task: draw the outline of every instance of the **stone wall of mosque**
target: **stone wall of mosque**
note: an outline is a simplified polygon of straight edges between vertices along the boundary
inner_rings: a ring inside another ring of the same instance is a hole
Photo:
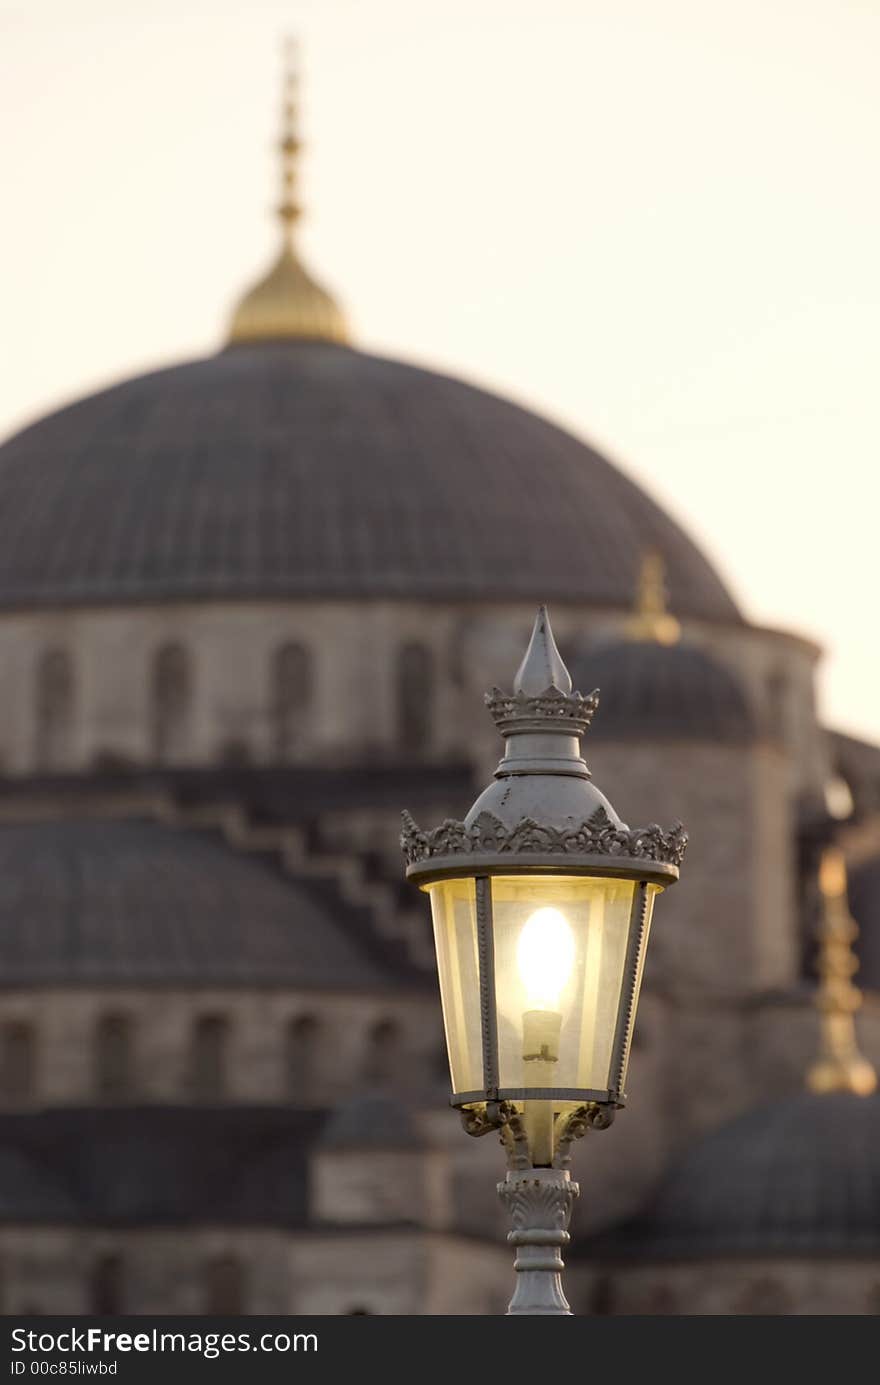
[[[291,1244],[290,1261],[295,1312],[340,1315],[355,1312],[389,1315],[504,1315],[513,1287],[512,1256],[508,1245],[480,1240],[475,1237],[402,1228],[297,1237]]]
[[[36,1109],[46,1106],[160,1103],[333,1105],[356,1092],[392,1088],[402,1096],[410,1092],[440,1094],[446,1087],[445,1057],[439,1013],[433,995],[298,992],[286,989],[144,986],[43,987],[0,992],[0,1111]]]
[[[512,1260],[508,1246],[445,1232],[379,1225],[366,1228],[338,1227],[333,1230],[189,1227],[183,1235],[178,1229],[95,1229],[46,1227],[0,1229],[0,1312],[14,1316],[57,1314],[255,1315],[438,1314],[503,1314],[512,1288]]]
[[[606,793],[622,817],[633,825],[684,821],[690,837],[681,880],[658,899],[645,981],[674,995],[709,1000],[793,985],[800,973],[800,927],[796,912],[793,850],[795,825],[788,786],[787,756],[771,742],[749,747],[690,741],[591,743],[588,735],[584,749],[596,784]]]
[[[510,685],[535,613],[530,605],[315,601],[184,602],[147,606],[24,612],[0,616],[0,703],[5,711],[0,739],[0,767],[9,774],[95,769],[127,764],[368,763],[378,758],[444,762],[471,759],[490,772],[497,757],[497,736],[482,707],[482,693],[493,684]],[[820,791],[829,767],[813,701],[815,650],[800,640],[757,629],[692,624],[683,633],[725,663],[744,686],[759,722],[786,751],[792,792]],[[571,604],[553,608],[556,639],[568,658],[625,632],[626,616]]]
[[[184,1235],[174,1227],[145,1230],[39,1226],[0,1229],[0,1263],[2,1267],[2,1311],[6,1314],[186,1314],[235,1312],[290,1313],[293,1293],[288,1232],[245,1228],[188,1228]]]
[[[618,1315],[861,1315],[880,1313],[880,1270],[875,1259],[849,1259],[839,1256],[794,1258],[745,1256],[734,1259],[701,1259],[687,1264],[673,1263],[579,1266],[568,1271],[571,1299],[576,1312]]]

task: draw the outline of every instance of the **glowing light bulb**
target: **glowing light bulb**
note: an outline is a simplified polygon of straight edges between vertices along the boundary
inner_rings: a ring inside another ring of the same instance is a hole
[[[544,907],[535,911],[527,920],[520,935],[517,947],[517,962],[521,980],[526,993],[528,1008],[536,1010],[555,1011],[559,1009],[562,994],[571,974],[575,957],[575,940],[568,922],[560,911],[551,907]]]

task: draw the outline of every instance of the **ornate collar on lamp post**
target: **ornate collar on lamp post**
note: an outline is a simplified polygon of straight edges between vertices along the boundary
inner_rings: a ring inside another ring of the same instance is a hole
[[[541,608],[511,696],[494,689],[485,701],[507,745],[494,779],[461,822],[449,820],[425,832],[404,812],[402,842],[409,878],[430,895],[454,1105],[472,1136],[498,1129],[508,1154],[508,1174],[498,1191],[510,1211],[518,1277],[510,1314],[570,1314],[559,1277],[571,1208],[578,1189],[568,1173],[571,1142],[590,1128],[605,1128],[625,1101],[625,1079],[654,897],[677,878],[688,838],[681,827],[629,829],[592,782],[579,745],[598,706],[598,693],[577,693],[554,641],[545,607]]]

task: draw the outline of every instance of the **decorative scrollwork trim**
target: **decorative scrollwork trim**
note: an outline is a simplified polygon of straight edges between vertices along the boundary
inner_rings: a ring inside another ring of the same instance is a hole
[[[491,813],[483,812],[469,825],[449,818],[434,829],[422,830],[405,810],[400,844],[408,866],[421,865],[434,859],[455,856],[514,856],[528,853],[546,855],[616,858],[647,861],[679,868],[689,840],[680,822],[666,831],[656,824],[633,829],[612,820],[601,805],[586,822],[558,828],[524,818],[509,828]]]
[[[614,1106],[590,1102],[559,1115],[556,1120],[554,1135],[556,1154],[554,1160],[554,1167],[567,1169],[571,1161],[571,1146],[574,1141],[581,1138],[590,1130],[600,1130],[607,1129],[613,1121],[616,1113]]]
[[[509,1169],[524,1169],[530,1167],[527,1138],[521,1114],[513,1104],[505,1101],[495,1102],[489,1101],[485,1105],[463,1108],[460,1113],[463,1128],[467,1134],[479,1138],[493,1131],[499,1133],[501,1142],[506,1149]]]

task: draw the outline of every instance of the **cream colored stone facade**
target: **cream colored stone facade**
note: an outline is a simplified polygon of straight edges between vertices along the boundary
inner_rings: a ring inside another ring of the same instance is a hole
[[[5,711],[0,736],[0,761],[9,775],[26,774],[41,768],[85,770],[109,761],[141,764],[153,761],[151,683],[158,652],[173,644],[184,651],[190,672],[185,744],[173,757],[180,764],[214,765],[232,748],[244,747],[251,763],[277,763],[271,724],[273,654],[287,643],[301,644],[311,655],[314,678],[310,707],[303,719],[297,756],[327,763],[361,763],[371,754],[399,754],[395,688],[396,655],[403,645],[417,641],[430,652],[434,673],[431,733],[419,754],[429,762],[470,757],[477,746],[494,766],[497,748],[494,730],[482,711],[482,694],[491,682],[510,677],[522,654],[523,635],[534,614],[531,606],[495,604],[457,605],[373,601],[362,604],[316,600],[308,602],[186,602],[0,615],[0,696]],[[794,637],[747,627],[713,627],[686,623],[683,635],[727,664],[742,683],[756,712],[784,744],[792,788],[820,790],[829,771],[826,748],[815,717],[813,679],[817,650]],[[37,755],[40,659],[50,650],[63,650],[71,660],[73,709],[68,746],[58,766],[41,766]],[[620,637],[626,628],[626,616],[559,604],[552,610],[558,643],[571,652]],[[773,690],[773,678],[782,678],[784,697],[781,707]]]

